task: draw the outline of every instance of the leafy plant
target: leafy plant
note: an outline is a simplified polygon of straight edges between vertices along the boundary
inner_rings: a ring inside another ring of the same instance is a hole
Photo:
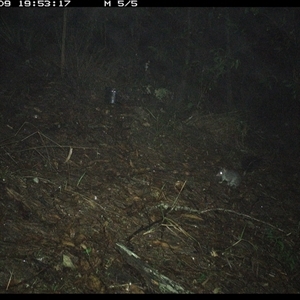
[[[293,271],[296,267],[298,263],[299,259],[299,258],[296,253],[294,253],[292,249],[287,245],[282,237],[278,236],[275,235],[274,231],[270,229],[267,233],[267,238],[270,242],[274,244],[274,249],[278,260],[291,271]]]

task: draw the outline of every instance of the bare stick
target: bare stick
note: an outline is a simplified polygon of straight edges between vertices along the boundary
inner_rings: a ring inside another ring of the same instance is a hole
[[[6,287],[6,290],[8,290],[12,277],[13,273],[14,272],[10,272],[10,277]]]
[[[71,147],[70,147],[68,156],[67,157],[65,161],[63,162],[66,163],[69,161],[71,157],[73,152],[73,148]]]

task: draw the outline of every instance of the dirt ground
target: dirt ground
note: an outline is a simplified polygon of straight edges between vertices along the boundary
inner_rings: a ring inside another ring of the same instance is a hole
[[[48,82],[41,86],[33,82],[27,92],[13,93],[12,89],[1,87],[1,116],[0,169],[1,183],[0,280],[2,293],[261,293],[300,293],[299,270],[299,161],[297,151],[285,143],[283,137],[257,125],[240,112],[202,116],[196,113],[178,114],[162,103],[148,100],[142,97],[123,98],[115,105],[107,104],[104,95],[91,93],[75,97],[57,82]],[[236,189],[218,181],[216,174],[221,167],[233,168],[242,173],[246,164],[251,166]]]

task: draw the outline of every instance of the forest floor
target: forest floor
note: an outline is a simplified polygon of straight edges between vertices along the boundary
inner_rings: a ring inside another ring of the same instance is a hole
[[[90,94],[75,98],[57,83],[51,82],[39,89],[34,82],[26,92],[17,93],[12,89],[2,87],[1,96],[0,186],[1,190],[0,211],[0,284],[2,293],[160,293],[165,292],[186,293],[300,293],[299,164],[294,150],[283,147],[282,139],[252,124],[239,112],[224,114],[180,114],[154,101],[130,98],[114,105],[106,104],[104,97]],[[249,162],[259,160],[259,164],[244,176],[240,186],[233,188],[218,182],[217,173],[221,167],[234,168],[242,174],[241,163],[245,157]],[[25,91],[24,87],[14,87],[19,90]]]

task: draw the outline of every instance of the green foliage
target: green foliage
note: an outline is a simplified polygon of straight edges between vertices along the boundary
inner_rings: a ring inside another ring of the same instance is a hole
[[[290,271],[294,271],[297,265],[299,265],[299,258],[298,256],[284,240],[281,236],[276,235],[272,229],[268,230],[266,236],[269,241],[274,245],[275,254],[278,260]]]
[[[165,99],[166,98],[171,96],[171,91],[165,88],[159,88],[154,90],[154,94],[157,99],[161,101]]]
[[[206,280],[207,280],[208,277],[207,274],[201,273],[198,279],[197,278],[197,282],[201,284]]]
[[[164,87],[157,88],[149,84],[147,85],[143,85],[142,88],[142,92],[145,94],[153,96],[157,100],[166,104],[171,102],[172,98],[172,91]]]
[[[212,74],[216,81],[218,79],[228,72],[232,69],[237,69],[240,65],[240,61],[237,59],[232,58],[227,54],[225,50],[220,48],[221,49],[215,49],[211,50],[212,55],[213,53],[213,58],[214,64],[208,71]]]

